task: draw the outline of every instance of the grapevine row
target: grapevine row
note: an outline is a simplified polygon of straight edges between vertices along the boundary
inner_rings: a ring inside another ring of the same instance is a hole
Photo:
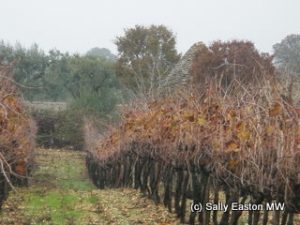
[[[34,132],[35,128],[33,123],[25,111],[19,94],[17,90],[16,83],[13,79],[10,72],[11,71],[11,67],[7,65],[0,65],[0,205],[8,194],[9,190],[13,189],[17,185],[27,185],[29,168],[32,163],[32,154],[34,143]]]

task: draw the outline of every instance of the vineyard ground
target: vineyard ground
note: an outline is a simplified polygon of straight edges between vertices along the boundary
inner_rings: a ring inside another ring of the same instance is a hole
[[[11,192],[8,198],[3,204],[0,219],[0,225],[51,225],[110,225],[159,224],[163,225],[171,224],[178,224],[176,218],[163,207],[154,205],[152,201],[145,198],[137,191],[130,189],[112,189],[100,190],[95,187],[88,178],[85,163],[85,158],[84,153],[64,150],[53,150],[36,149],[35,163],[29,188],[18,188],[16,193]]]

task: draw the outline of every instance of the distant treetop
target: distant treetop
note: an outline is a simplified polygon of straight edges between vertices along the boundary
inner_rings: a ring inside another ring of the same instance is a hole
[[[105,48],[93,47],[95,48],[90,49],[86,54],[87,56],[98,57],[99,57],[111,60],[116,60],[117,57],[113,54],[111,52],[109,49]]]

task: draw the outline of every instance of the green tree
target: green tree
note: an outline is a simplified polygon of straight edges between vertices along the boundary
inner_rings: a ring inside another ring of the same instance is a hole
[[[5,64],[10,63],[8,62],[12,62],[15,57],[14,52],[14,48],[10,45],[7,43],[5,43],[2,39],[0,42],[0,63]]]
[[[0,43],[0,62],[7,64],[13,64],[13,77],[16,82],[22,90],[22,93],[25,99],[32,100],[37,100],[45,98],[47,94],[44,88],[43,77],[44,79],[45,70],[47,67],[47,57],[43,50],[40,49],[37,44],[32,45],[29,49],[24,48],[21,44],[17,43],[14,47],[2,41]]]
[[[299,83],[300,73],[300,35],[296,34],[291,34],[284,38],[281,42],[274,45],[273,46],[275,63],[281,72],[282,76],[287,82],[289,97],[292,98],[294,86],[298,83]]]
[[[124,84],[135,92],[149,95],[154,93],[156,89],[160,87],[160,83],[166,76],[177,62],[179,61],[180,57],[175,47],[176,42],[174,34],[163,25],[157,26],[154,25],[147,27],[136,25],[134,28],[126,29],[124,36],[117,37],[115,43],[117,46],[119,54],[117,65],[117,74],[121,79]]]
[[[275,59],[275,63],[282,69],[288,69],[289,71],[290,72],[299,74],[300,72],[300,35],[295,34],[291,34],[284,38],[281,42],[274,45],[273,46]]]
[[[112,61],[101,58],[90,57],[86,56],[82,57],[78,56],[72,56],[69,60],[68,64],[69,72],[64,79],[64,85],[71,95],[74,101],[74,104],[81,108],[90,112],[98,112],[102,114],[102,115],[112,111],[117,102],[121,99],[121,93],[117,79],[115,74],[114,65]]]
[[[47,55],[48,61],[48,65],[46,69],[45,74],[43,78],[44,89],[46,90],[47,94],[47,98],[43,100],[60,101],[68,101],[72,100],[72,96],[68,89],[66,88],[66,84],[70,78],[70,72],[69,62],[71,58],[71,56],[67,53],[62,53],[58,50],[50,50],[48,56]]]
[[[38,100],[42,99],[47,95],[44,88],[43,79],[47,65],[47,57],[43,50],[40,49],[37,44],[33,44],[29,49],[24,48],[21,44],[16,44],[13,49],[11,56],[7,55],[7,60],[9,57],[9,61],[14,63],[13,71],[13,75],[16,82],[20,84],[24,98],[30,100]]]

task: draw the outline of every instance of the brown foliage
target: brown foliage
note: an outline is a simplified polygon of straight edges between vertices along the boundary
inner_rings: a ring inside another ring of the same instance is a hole
[[[252,43],[244,42],[221,43],[217,42],[210,47],[200,52],[194,64],[193,71],[194,78],[202,82],[194,86],[194,90],[185,90],[162,99],[150,102],[137,101],[133,104],[123,108],[123,119],[120,125],[113,128],[96,141],[88,141],[89,159],[101,169],[112,168],[116,165],[122,168],[135,163],[139,160],[142,165],[145,159],[159,163],[165,168],[171,167],[179,171],[185,171],[210,177],[211,188],[235,195],[248,196],[256,200],[259,195],[265,201],[284,201],[292,213],[300,209],[296,208],[296,204],[300,197],[296,188],[300,183],[299,170],[300,151],[299,124],[299,109],[295,107],[284,97],[280,83],[273,76],[273,69],[270,56],[260,55],[254,48]],[[218,67],[223,62],[226,55],[229,64]],[[131,158],[131,162],[127,164],[126,157]],[[142,174],[147,176],[147,171]]]
[[[270,87],[264,86],[270,96],[265,96],[265,93],[256,93],[256,98],[250,93],[234,97],[232,96],[224,97],[212,88],[206,88],[207,93],[201,98],[194,94],[169,97],[159,101],[151,102],[145,107],[135,108],[129,107],[124,109],[123,116],[123,121],[119,127],[114,128],[97,142],[89,146],[89,150],[102,164],[116,160],[122,155],[133,150],[131,146],[135,145],[135,150],[137,154],[151,157],[169,164],[174,164],[184,166],[186,162],[192,162],[196,165],[215,168],[214,175],[222,179],[228,175],[227,170],[233,171],[237,177],[244,177],[244,184],[253,185],[258,189],[263,189],[283,182],[281,175],[296,178],[296,173],[298,166],[294,158],[299,151],[297,133],[299,128],[296,110],[284,101],[277,92],[272,92]],[[276,170],[280,168],[280,173],[277,178],[269,177],[273,166],[278,163]],[[146,148],[142,146],[151,146]]]
[[[274,68],[272,62],[273,57],[267,54],[262,53],[262,54],[257,51],[253,43],[248,41],[235,41],[224,42],[218,41],[214,42],[206,48],[201,48],[195,57],[192,68],[192,73],[194,81],[202,83],[210,79],[217,79],[223,86],[227,87],[235,79],[245,85],[260,82],[260,78],[265,74],[272,75],[274,72]]]

